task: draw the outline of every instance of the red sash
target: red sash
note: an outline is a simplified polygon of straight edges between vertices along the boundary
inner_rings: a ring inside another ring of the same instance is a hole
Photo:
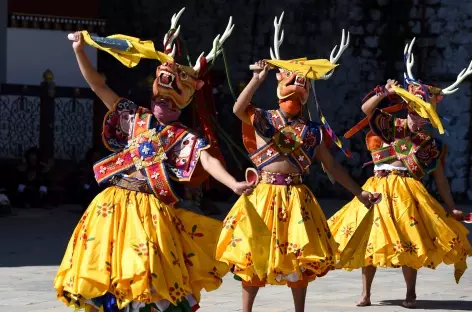
[[[167,204],[177,203],[178,199],[170,184],[169,178],[164,165],[164,161],[168,158],[166,153],[189,131],[184,128],[173,125],[166,126],[162,131],[158,132],[154,128],[149,130],[152,115],[147,109],[140,108],[136,115],[133,128],[132,138],[125,149],[119,153],[114,154],[102,160],[94,165],[94,171],[96,179],[99,184],[109,181],[112,177],[120,173],[125,172],[133,167],[137,170],[144,170],[148,183],[156,197],[163,202]]]

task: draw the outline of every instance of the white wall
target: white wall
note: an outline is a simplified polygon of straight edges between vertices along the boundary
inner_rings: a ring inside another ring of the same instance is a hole
[[[7,28],[7,52],[6,83],[11,84],[38,85],[42,82],[42,75],[46,69],[50,69],[54,74],[56,86],[73,87],[88,87],[79,70],[71,44],[67,37],[68,32],[62,31],[33,29]],[[87,46],[85,51],[93,65],[96,67],[97,59],[97,53],[96,49]]]

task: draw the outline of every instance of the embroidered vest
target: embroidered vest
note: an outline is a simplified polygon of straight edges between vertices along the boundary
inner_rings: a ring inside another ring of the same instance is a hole
[[[252,161],[259,170],[273,162],[281,156],[285,156],[303,172],[312,164],[312,160],[316,152],[316,147],[321,143],[322,139],[321,125],[306,120],[300,117],[292,121],[288,121],[282,113],[278,110],[273,110],[267,111],[256,108],[253,126],[258,135],[266,139],[266,144],[249,155]]]
[[[390,163],[399,159],[408,170],[412,177],[419,179],[423,178],[427,174],[433,172],[437,167],[441,159],[445,154],[446,148],[440,141],[433,138],[426,132],[422,131],[413,134],[407,127],[407,120],[403,119],[395,118],[391,115],[376,109],[370,120],[370,125],[373,133],[377,135],[386,143],[391,145],[372,150],[371,154],[374,164],[379,164]]]
[[[157,198],[167,204],[176,203],[179,199],[172,185],[172,181],[189,181],[197,164],[201,150],[209,148],[208,143],[191,132],[188,128],[177,122],[166,126],[157,128],[151,127],[152,113],[147,109],[139,107],[136,112],[127,145],[123,150],[103,159],[94,165],[95,178],[100,185],[110,181],[116,175],[129,171],[130,169],[141,170],[146,177],[148,184]]]

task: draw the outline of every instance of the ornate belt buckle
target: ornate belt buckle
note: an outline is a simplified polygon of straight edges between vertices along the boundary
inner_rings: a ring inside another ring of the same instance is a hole
[[[291,153],[295,150],[302,144],[302,140],[300,136],[291,126],[287,126],[282,129],[273,137],[273,141],[276,145],[281,153],[286,156]]]

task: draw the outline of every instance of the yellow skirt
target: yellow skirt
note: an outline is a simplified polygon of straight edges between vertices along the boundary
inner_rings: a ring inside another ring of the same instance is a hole
[[[153,195],[126,190],[110,186],[93,200],[77,226],[68,245],[61,265],[56,276],[54,284],[58,297],[69,306],[89,310],[91,306],[99,307],[106,304],[115,304],[121,309],[130,304],[134,307],[142,307],[146,304],[153,304],[163,311],[172,306],[198,306],[201,290],[211,291],[217,289],[222,283],[221,277],[229,271],[227,264],[214,260],[217,241],[215,234],[221,232],[222,222],[181,209],[176,209],[162,203]]]
[[[288,285],[293,288],[299,282],[306,283],[326,274],[330,270],[334,269],[337,246],[329,230],[326,219],[318,203],[312,193],[305,185],[283,186],[260,183],[250,196],[241,196],[227,216],[225,220],[218,244],[216,258],[233,266],[233,272],[245,283],[255,286],[262,286],[266,284],[277,285]]]
[[[331,231],[339,244],[341,253],[336,256],[339,261],[338,268],[349,270],[371,265],[378,267],[395,267],[406,266],[416,269],[423,267],[434,269],[441,263],[450,264],[455,264],[455,276],[457,283],[467,267],[466,257],[472,254],[471,246],[467,238],[468,230],[459,222],[448,216],[440,203],[430,195],[421,182],[409,177],[403,177],[396,175],[390,175],[386,177],[371,177],[362,188],[367,191],[382,193],[382,201],[368,211],[356,197],[328,220]]]

